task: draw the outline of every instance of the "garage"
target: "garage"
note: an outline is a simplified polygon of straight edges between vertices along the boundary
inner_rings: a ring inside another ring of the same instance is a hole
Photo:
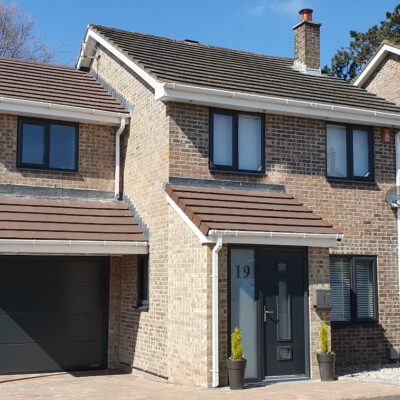
[[[26,372],[87,370],[105,368],[107,364],[108,279],[108,257],[44,256],[0,256],[0,373],[19,373]]]

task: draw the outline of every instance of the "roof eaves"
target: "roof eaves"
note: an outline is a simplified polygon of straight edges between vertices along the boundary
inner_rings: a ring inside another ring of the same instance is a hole
[[[392,53],[400,56],[400,47],[386,42],[383,42],[375,54],[372,56],[352,84],[355,86],[363,87],[363,85],[368,79],[384,59],[388,53]]]

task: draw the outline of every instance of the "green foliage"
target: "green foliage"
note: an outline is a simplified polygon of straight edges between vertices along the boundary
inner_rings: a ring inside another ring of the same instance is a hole
[[[346,80],[350,81],[355,78],[384,41],[394,44],[400,44],[400,3],[395,8],[393,12],[386,12],[386,19],[368,29],[366,33],[350,31],[350,43],[348,47],[339,49],[332,59],[331,63],[331,67],[324,67],[324,69],[337,76]]]
[[[325,321],[321,321],[320,326],[320,351],[323,353],[328,353],[329,351],[329,338],[328,327]]]
[[[234,360],[239,360],[243,359],[243,346],[241,342],[242,338],[242,334],[238,327],[235,327],[231,335],[231,359]]]

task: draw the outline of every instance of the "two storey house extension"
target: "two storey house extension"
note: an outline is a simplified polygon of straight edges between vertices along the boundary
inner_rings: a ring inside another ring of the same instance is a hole
[[[123,196],[130,199],[148,237],[151,250],[148,261],[148,309],[137,308],[134,300],[144,283],[127,284],[143,274],[133,263],[121,271],[118,365],[177,383],[214,387],[227,384],[226,360],[229,354],[229,334],[236,325],[242,330],[247,367],[245,378],[249,381],[318,378],[316,358],[320,320],[330,323],[331,344],[340,365],[387,361],[389,347],[400,345],[396,221],[384,195],[395,183],[395,154],[394,139],[382,141],[381,129],[400,126],[400,109],[391,102],[320,71],[320,24],[312,21],[312,10],[300,11],[301,21],[294,27],[295,45],[294,58],[275,57],[205,45],[192,40],[175,40],[95,25],[88,26],[77,68],[95,75],[102,85],[134,107],[129,126],[122,135]]]
[[[0,63],[0,349],[0,373],[12,373],[65,370],[87,370],[105,368],[115,362],[115,349],[118,345],[119,310],[112,306],[119,301],[120,281],[110,274],[110,268],[115,272],[128,268],[126,263],[141,263],[148,251],[147,242],[132,213],[132,204],[115,199],[115,190],[119,196],[118,160],[115,155],[119,136],[124,126],[129,123],[130,112],[120,104],[90,75],[75,69],[1,58]],[[121,255],[128,255],[125,260],[123,265]]]

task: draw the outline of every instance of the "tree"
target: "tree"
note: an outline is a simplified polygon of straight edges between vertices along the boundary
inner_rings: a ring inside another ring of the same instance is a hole
[[[54,53],[49,46],[43,43],[40,36],[35,33],[35,21],[15,4],[5,3],[0,0],[0,56],[43,62],[51,62],[54,58]]]
[[[349,81],[355,78],[385,40],[393,44],[400,44],[400,3],[395,8],[393,12],[386,12],[386,20],[381,21],[379,25],[375,25],[368,29],[366,33],[350,31],[350,43],[348,47],[339,49],[332,59],[330,68],[324,68],[330,72],[339,77]]]

